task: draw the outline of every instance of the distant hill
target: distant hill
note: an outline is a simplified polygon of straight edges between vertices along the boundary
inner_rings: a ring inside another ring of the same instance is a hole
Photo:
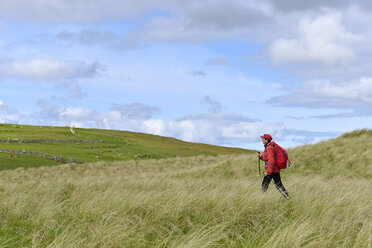
[[[36,126],[8,124],[0,124],[0,170],[21,167],[38,167],[44,165],[52,165],[69,162],[76,162],[81,163],[99,161],[121,161],[132,160],[155,159],[177,157],[185,157],[201,155],[234,154],[248,154],[255,151],[245,149],[216,146],[198,143],[192,143],[179,140],[172,138],[140,133],[124,131],[95,129],[89,129],[64,127]],[[11,158],[11,152],[15,154]]]

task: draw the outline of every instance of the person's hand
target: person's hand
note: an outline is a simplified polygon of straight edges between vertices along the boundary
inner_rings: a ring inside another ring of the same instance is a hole
[[[267,172],[266,171],[262,174],[265,176],[267,176]]]
[[[258,158],[262,157],[261,156],[260,152],[257,153]]]

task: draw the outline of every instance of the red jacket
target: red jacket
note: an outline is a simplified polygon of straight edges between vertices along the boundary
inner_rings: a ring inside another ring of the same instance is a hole
[[[274,146],[276,143],[272,141],[272,142],[269,143],[265,145],[265,150],[261,156],[260,157],[261,160],[265,161],[265,168],[268,175],[269,175],[273,173],[279,173],[280,171],[276,161],[276,150]]]

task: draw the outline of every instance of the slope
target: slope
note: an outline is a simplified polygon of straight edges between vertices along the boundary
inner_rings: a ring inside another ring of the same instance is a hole
[[[318,174],[325,175],[331,178],[341,174],[368,178],[372,179],[372,130],[368,129],[362,129],[347,133],[346,133],[336,138],[315,144],[298,147],[288,150],[288,151],[296,168],[291,171],[303,174]]]
[[[156,159],[174,157],[181,157],[201,155],[234,154],[232,153],[250,153],[255,152],[244,149],[223,147],[197,143],[186,142],[172,138],[133,132],[111,130],[89,129],[62,127],[34,126],[7,124],[0,124],[0,169],[5,169],[16,168],[20,166],[31,167],[36,167],[44,165],[54,165],[59,163],[72,162],[85,163],[83,162],[106,161],[123,161],[137,159]],[[16,156],[10,158],[10,152],[14,152]]]

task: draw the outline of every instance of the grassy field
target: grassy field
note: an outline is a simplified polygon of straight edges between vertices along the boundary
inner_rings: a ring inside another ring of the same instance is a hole
[[[204,144],[186,142],[171,138],[147,134],[113,130],[85,129],[74,128],[75,135],[72,134],[69,127],[25,126],[27,125],[0,124],[0,140],[12,140],[16,139],[20,140],[41,139],[68,140],[99,141],[104,141],[101,143],[87,143],[49,142],[27,143],[18,142],[14,143],[0,142],[0,148],[9,150],[33,152],[40,152],[62,157],[67,162],[69,158],[80,162],[81,163],[99,161],[119,161],[168,158],[171,157],[184,157],[200,155],[234,154],[241,153],[249,154],[255,152],[245,149],[221,147]],[[17,160],[7,159],[8,155],[0,153],[0,170],[22,166],[29,168],[57,164],[44,158],[31,158],[20,153]],[[22,164],[19,161],[28,161]]]
[[[0,170],[14,169],[16,168],[23,167],[28,168],[32,167],[47,166],[57,165],[61,163],[52,160],[48,158],[40,157],[42,156],[27,155],[21,154],[23,155],[17,155],[13,157],[9,156],[11,155],[7,153],[1,153],[0,151]]]
[[[359,130],[319,144],[294,148],[288,151],[295,166],[282,172],[282,180],[292,198],[287,200],[271,185],[268,192],[264,194],[260,192],[260,184],[257,172],[257,157],[253,154],[203,156],[150,160],[120,161],[79,164],[66,164],[50,167],[8,170],[0,171],[0,247],[199,247],[372,247],[372,130]]]

